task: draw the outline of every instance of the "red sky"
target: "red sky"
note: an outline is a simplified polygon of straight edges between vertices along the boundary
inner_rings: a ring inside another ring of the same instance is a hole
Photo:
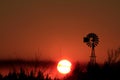
[[[0,59],[15,59],[20,58],[29,60],[30,59],[34,59],[36,55],[38,59],[42,59],[55,60],[61,59],[61,57],[67,58],[71,60],[78,60],[82,62],[90,61],[89,60],[89,58],[91,50],[84,42],[83,44],[83,37],[87,35],[88,33],[92,32],[96,33],[99,37],[100,38],[100,42],[96,49],[97,62],[102,62],[106,59],[107,55],[107,50],[110,49],[115,49],[119,47],[120,45],[120,36],[119,38],[120,32],[120,1],[118,0],[108,0],[110,1],[104,0],[51,0],[35,1],[31,0],[7,0],[5,1],[0,1]],[[39,52],[38,54],[38,50],[39,48]]]

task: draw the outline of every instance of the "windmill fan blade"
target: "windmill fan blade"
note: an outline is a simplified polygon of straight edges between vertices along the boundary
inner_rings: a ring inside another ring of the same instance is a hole
[[[97,46],[98,42],[99,44],[99,39],[97,35],[94,33],[90,33],[85,37],[83,38],[83,42],[84,42],[90,47],[95,46],[93,47]]]

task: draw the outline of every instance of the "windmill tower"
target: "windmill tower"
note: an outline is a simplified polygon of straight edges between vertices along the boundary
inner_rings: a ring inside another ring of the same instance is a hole
[[[89,47],[91,48],[91,53],[90,60],[90,64],[94,65],[96,62],[95,49],[95,48],[98,44],[99,43],[99,39],[97,35],[94,33],[89,33],[85,38],[84,36],[84,41],[88,46]]]

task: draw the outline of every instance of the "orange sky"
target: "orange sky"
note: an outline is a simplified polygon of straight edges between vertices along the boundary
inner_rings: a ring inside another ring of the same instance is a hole
[[[39,59],[57,60],[61,58],[62,57],[67,58],[71,60],[78,60],[82,62],[90,61],[89,60],[89,58],[91,49],[84,43],[83,42],[83,37],[87,35],[88,33],[92,32],[96,33],[99,36],[100,40],[100,44],[96,47],[95,51],[96,49],[97,62],[103,62],[107,56],[107,50],[110,49],[115,49],[120,46],[120,36],[119,38],[120,30],[120,2],[119,0],[111,1],[113,0],[106,1],[108,0],[97,0],[99,1],[93,0],[45,0],[41,1],[23,0],[8,0],[4,1],[0,1],[0,59],[15,59],[19,58],[26,59],[34,59],[36,55]],[[39,54],[38,51],[38,47],[39,49]]]

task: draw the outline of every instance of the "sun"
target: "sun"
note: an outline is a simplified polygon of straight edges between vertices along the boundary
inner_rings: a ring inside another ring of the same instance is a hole
[[[60,60],[57,65],[57,69],[60,73],[65,74],[69,73],[71,70],[71,65],[72,65],[70,61],[65,59],[61,60]]]

